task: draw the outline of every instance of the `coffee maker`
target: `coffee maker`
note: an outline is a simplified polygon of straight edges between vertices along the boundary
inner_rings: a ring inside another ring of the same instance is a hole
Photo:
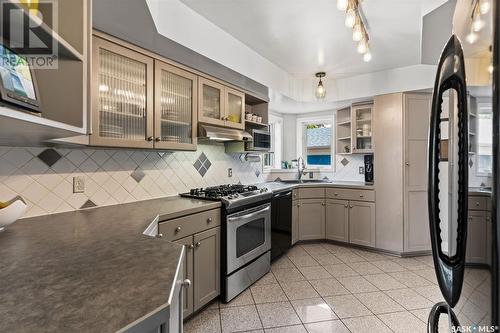
[[[372,154],[370,155],[365,155],[364,158],[364,167],[365,183],[369,184],[373,184],[374,180],[373,160],[373,156]]]

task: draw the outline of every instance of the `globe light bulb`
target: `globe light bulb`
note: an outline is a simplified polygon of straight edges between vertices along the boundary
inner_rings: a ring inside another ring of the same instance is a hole
[[[357,23],[356,24],[353,29],[352,37],[353,41],[358,42],[362,39],[363,35],[363,30],[362,32],[361,24]]]
[[[357,46],[357,52],[361,54],[365,54],[368,50],[367,40],[363,39],[361,40],[360,40]]]
[[[488,13],[491,8],[491,4],[489,0],[482,0],[479,7],[480,11],[481,14],[485,14]]]
[[[369,49],[365,54],[364,53],[363,60],[366,62],[370,62],[372,58],[372,55]]]
[[[317,99],[324,99],[326,96],[326,90],[321,80],[320,81],[317,87],[315,94]]]
[[[472,23],[472,28],[474,32],[478,32],[482,30],[485,25],[485,23],[482,19],[480,15],[477,15],[474,19]]]
[[[347,9],[348,5],[348,0],[337,0],[337,9],[343,11],[345,11]]]
[[[352,9],[347,10],[346,14],[345,23],[346,27],[351,28],[355,25],[356,19],[356,15],[355,10],[351,8]]]

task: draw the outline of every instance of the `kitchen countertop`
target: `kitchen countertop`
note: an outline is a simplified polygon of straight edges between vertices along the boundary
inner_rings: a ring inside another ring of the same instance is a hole
[[[490,189],[483,189],[479,187],[470,187],[469,190],[469,195],[480,196],[484,196],[491,197],[492,193],[492,190]]]
[[[0,332],[114,332],[159,309],[168,307],[168,298],[173,285],[176,271],[182,252],[182,247],[160,238],[147,237],[141,233],[158,217],[162,220],[220,207],[221,203],[176,197],[170,197],[113,206],[109,206],[19,220],[0,234]]]
[[[269,182],[258,184],[256,185],[260,187],[265,187],[274,193],[277,193],[299,187],[339,187],[344,188],[367,189],[374,190],[374,185],[368,185],[364,182],[350,181],[331,181],[327,182],[300,183],[298,184],[278,182]]]

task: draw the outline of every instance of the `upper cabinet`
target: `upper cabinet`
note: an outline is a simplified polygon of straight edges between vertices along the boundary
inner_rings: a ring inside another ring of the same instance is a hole
[[[92,127],[91,145],[148,148],[153,148],[153,72],[154,60],[142,54],[94,36],[93,45]]]
[[[373,104],[364,104],[362,105],[354,105],[337,111],[336,122],[336,129],[337,143],[336,141],[337,154],[368,154],[373,153],[372,129],[373,125]]]
[[[245,105],[245,94],[234,89],[232,89],[214,81],[201,77],[199,79],[199,122],[209,124],[240,129],[244,129],[245,125],[244,121]]]
[[[197,95],[198,84],[196,75],[159,61],[155,61],[155,66],[155,135],[155,147],[167,149],[175,149],[196,150],[196,132],[197,128],[196,121]]]

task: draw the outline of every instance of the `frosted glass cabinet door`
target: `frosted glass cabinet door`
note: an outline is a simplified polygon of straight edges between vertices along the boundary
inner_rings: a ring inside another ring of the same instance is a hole
[[[369,153],[373,152],[372,141],[372,130],[373,126],[372,121],[372,111],[373,105],[362,105],[358,106],[352,106],[352,114],[353,118],[352,121],[354,125],[353,128],[353,153]]]
[[[198,121],[204,123],[212,124],[220,126],[225,126],[225,109],[224,96],[225,88],[222,84],[200,77],[199,78],[199,114]]]
[[[139,53],[97,37],[93,37],[93,59],[92,116],[92,134],[90,138],[91,144],[102,146],[139,147],[149,148],[153,147],[153,59]]]
[[[196,150],[196,122],[197,84],[197,76],[193,74],[162,62],[156,60],[155,68],[155,148],[170,149]]]
[[[244,121],[245,105],[245,94],[233,89],[226,88],[226,126],[240,129],[244,129],[245,125]]]

